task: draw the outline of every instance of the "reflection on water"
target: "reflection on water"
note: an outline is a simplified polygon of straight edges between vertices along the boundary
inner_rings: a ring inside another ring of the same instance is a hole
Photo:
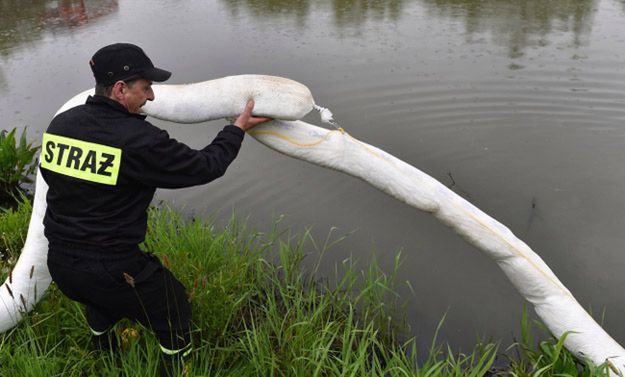
[[[0,67],[0,90],[1,90],[5,89],[7,84],[4,73],[1,66]]]
[[[0,53],[4,55],[11,48],[18,45],[26,43],[39,38],[42,33],[42,28],[38,20],[38,15],[43,14],[46,9],[46,1],[40,1],[2,0],[0,3]]]
[[[523,50],[529,46],[547,46],[549,42],[546,37],[554,31],[570,32],[573,36],[572,44],[578,48],[583,42],[583,38],[589,34],[598,0],[570,0],[548,1],[524,0],[483,0],[479,1],[457,0],[421,0],[440,16],[446,16],[464,19],[468,36],[487,31],[491,32],[498,44],[507,46],[509,57],[514,58],[523,56]]]
[[[85,25],[101,17],[111,13],[118,8],[117,0],[100,1],[70,0],[54,2],[52,6],[47,6],[46,12],[41,17],[42,24],[53,29],[62,29],[80,27]]]
[[[13,48],[40,40],[46,31],[61,32],[86,25],[101,17],[115,12],[118,8],[117,0],[59,0],[55,1],[37,0],[26,1],[22,0],[0,0],[0,55],[8,55]]]
[[[356,26],[360,25],[369,19],[396,21],[402,14],[402,10],[406,2],[403,0],[334,0],[332,3],[336,25],[340,27],[349,26]]]
[[[580,46],[591,29],[593,17],[598,0],[570,0],[548,1],[522,0],[418,0],[439,17],[450,17],[464,20],[466,34],[470,41],[478,33],[490,32],[498,44],[506,46],[509,58],[521,57],[528,46],[545,46],[549,44],[548,35],[555,31],[571,32],[574,46]],[[6,55],[11,48],[41,39],[45,31],[61,32],[86,25],[101,17],[118,11],[118,0],[68,0],[46,1],[0,0],[0,55]],[[410,1],[402,0],[327,0],[322,2],[310,0],[223,0],[223,3],[233,16],[246,12],[257,18],[293,18],[298,25],[307,25],[315,7],[325,7],[331,10],[337,28],[360,27],[369,20],[394,22],[404,15],[403,11]]]
[[[476,33],[490,32],[498,44],[506,46],[510,58],[522,57],[526,48],[532,46],[543,47],[549,45],[548,34],[558,31],[572,33],[572,42],[575,47],[582,45],[585,37],[589,34],[598,0],[570,0],[548,1],[526,0],[421,0],[417,1],[395,0],[327,0],[323,2],[314,2],[315,5],[328,6],[331,10],[337,27],[359,27],[369,20],[382,21],[395,21],[405,15],[403,11],[408,4],[421,3],[427,6],[428,10],[435,13],[437,17],[449,17],[464,20],[467,37],[471,40]],[[312,0],[291,1],[287,0],[223,0],[224,4],[235,14],[247,9],[254,17],[278,17],[291,16],[301,25],[306,24],[312,10]]]
[[[352,26],[357,26],[370,19],[395,21],[402,15],[402,10],[406,2],[405,0],[333,0],[321,2],[322,1],[300,0],[296,1],[286,0],[224,0],[223,2],[235,15],[244,10],[248,10],[252,15],[262,17],[290,16],[295,17],[298,24],[302,25],[307,23],[309,15],[313,11],[312,4],[323,6],[328,6],[332,11],[335,20],[335,24],[339,27]]]
[[[230,11],[233,16],[236,16],[243,11],[249,11],[255,17],[277,17],[286,16],[295,18],[299,25],[305,24],[310,11],[311,4],[314,0],[226,0],[224,3]]]

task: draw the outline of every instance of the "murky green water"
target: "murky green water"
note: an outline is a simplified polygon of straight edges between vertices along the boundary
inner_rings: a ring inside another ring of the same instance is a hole
[[[101,45],[124,40],[142,45],[157,64],[173,71],[172,84],[199,81],[233,74],[262,73],[289,77],[309,85],[319,103],[331,108],[340,122],[352,135],[388,151],[437,178],[505,224],[540,254],[584,306],[598,313],[605,309],[607,331],[625,344],[625,250],[625,0],[486,0],[474,1],[452,0],[302,0],[176,1],[170,0],[68,1],[0,0],[0,127],[27,125],[33,138],[38,137],[57,108],[69,97],[93,84],[87,60]],[[375,250],[389,270],[395,252],[401,248],[404,261],[400,278],[414,288],[414,296],[406,289],[402,293],[409,301],[409,319],[423,346],[428,344],[436,324],[446,311],[447,321],[441,336],[455,348],[472,345],[477,334],[509,342],[516,330],[523,302],[496,265],[428,215],[413,210],[353,178],[278,155],[249,138],[227,177],[200,188],[161,192],[159,197],[186,207],[189,212],[229,217],[232,209],[261,229],[269,228],[272,215],[287,214],[283,223],[298,229],[310,226],[322,238],[332,226],[340,233],[355,232],[328,256],[327,268],[352,254],[365,263]],[[177,138],[199,148],[210,140],[221,123],[184,126],[154,121]],[[306,120],[320,124],[313,115]]]

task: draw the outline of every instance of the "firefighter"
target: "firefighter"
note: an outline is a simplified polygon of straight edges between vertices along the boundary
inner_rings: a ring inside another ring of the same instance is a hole
[[[122,318],[134,320],[154,332],[162,349],[161,376],[179,376],[182,360],[191,350],[190,328],[191,307],[182,284],[155,256],[139,249],[138,245],[144,240],[147,224],[147,210],[157,188],[179,188],[204,184],[222,176],[237,155],[246,131],[270,118],[252,117],[253,101],[249,101],[234,123],[223,128],[209,145],[197,151],[169,137],[168,133],[150,124],[139,111],[146,101],[155,100],[151,82],[163,82],[170,78],[171,72],[156,67],[140,47],[126,43],[116,43],[102,48],[95,53],[89,63],[95,78],[95,95],[88,98],[85,104],[58,114],[51,122],[43,136],[41,163],[41,173],[49,186],[44,224],[49,246],[47,263],[52,277],[59,289],[68,297],[85,305],[87,323],[93,334],[96,347],[102,349],[116,349],[115,337],[111,335],[111,327]]]

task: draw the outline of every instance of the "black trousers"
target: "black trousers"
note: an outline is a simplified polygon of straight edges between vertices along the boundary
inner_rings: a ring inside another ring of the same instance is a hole
[[[67,243],[50,240],[47,263],[50,273],[58,288],[68,297],[85,305],[88,324],[92,330],[100,332],[106,331],[122,318],[128,318],[138,322],[154,331],[164,352],[171,353],[185,349],[190,343],[191,307],[186,295],[185,288],[168,269],[164,267],[154,255],[142,252],[137,246],[118,248],[110,248]]]

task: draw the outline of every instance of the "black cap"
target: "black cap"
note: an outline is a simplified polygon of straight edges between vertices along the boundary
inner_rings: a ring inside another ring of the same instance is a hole
[[[103,47],[97,51],[89,62],[97,84],[108,85],[114,84],[117,80],[125,80],[139,78],[157,82],[163,82],[170,78],[171,72],[162,69],[156,68],[148,57],[141,48],[135,45],[127,43],[117,43]]]

